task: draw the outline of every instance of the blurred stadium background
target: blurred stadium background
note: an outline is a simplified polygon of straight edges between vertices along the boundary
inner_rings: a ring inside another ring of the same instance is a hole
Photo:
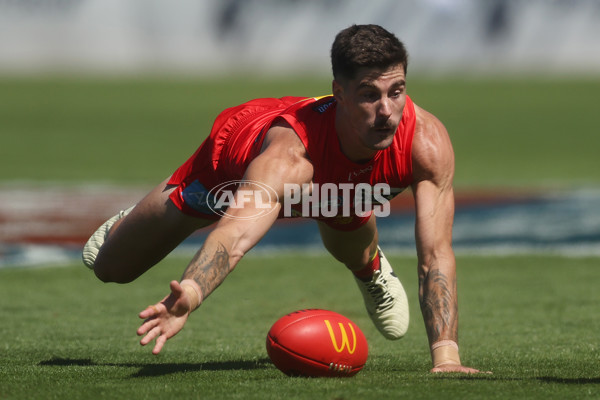
[[[396,33],[407,45],[411,55],[411,72],[430,75],[445,75],[458,72],[466,74],[550,74],[597,73],[600,67],[600,2],[595,0],[374,0],[367,2],[360,0],[184,0],[173,2],[162,0],[0,0],[0,70],[9,73],[85,72],[102,73],[121,73],[158,72],[198,74],[227,74],[251,71],[267,74],[286,74],[302,72],[324,74],[329,68],[328,51],[333,37],[341,29],[352,23],[378,23]]]
[[[470,168],[470,178],[457,178],[459,204],[454,238],[459,249],[482,252],[533,251],[599,255],[600,251],[598,140],[594,101],[600,80],[600,0],[241,0],[0,0],[0,92],[2,106],[0,127],[0,266],[72,260],[92,226],[135,200],[162,177],[152,169],[156,163],[161,171],[172,171],[199,144],[198,131],[206,131],[218,109],[246,100],[242,96],[317,95],[329,89],[329,48],[336,32],[352,23],[378,23],[403,39],[410,53],[409,75],[426,94],[421,99],[455,128],[458,159]],[[535,118],[548,119],[542,127],[533,123],[509,137],[524,140],[520,152],[508,153],[518,165],[532,165],[543,159],[547,174],[534,184],[536,168],[514,177],[519,194],[506,195],[510,173],[497,152],[502,151],[502,124],[491,117],[478,115],[480,126],[468,126],[473,103],[493,114],[493,106],[475,98],[457,113],[443,106],[452,104],[452,94],[465,97],[477,90],[490,98],[499,93],[518,108],[520,91],[538,91],[526,107],[539,111]],[[400,251],[412,248],[410,214],[401,213],[381,229],[388,230],[389,245]],[[556,85],[559,80],[563,88],[577,88],[568,99],[579,113],[553,122],[563,108],[550,106],[562,97]],[[117,132],[99,116],[121,117],[119,110],[142,125],[123,126]],[[499,124],[497,137],[479,138],[480,148],[462,148],[486,127]],[[166,113],[162,134],[178,143],[155,140],[162,132],[148,115]],[[501,186],[503,197],[470,193],[476,188]],[[532,151],[551,125],[559,128],[537,154]],[[282,93],[278,90],[292,90],[285,78],[295,81],[302,93]],[[133,158],[147,175],[124,168]],[[201,104],[193,104],[207,89],[212,95]],[[114,156],[103,152],[116,146],[120,148]],[[130,181],[138,185],[129,191],[122,187]],[[287,237],[282,231],[274,233],[273,240]],[[435,96],[440,87],[446,90],[445,98]],[[280,244],[266,241],[266,251]],[[559,129],[573,123],[573,132]],[[163,98],[163,103],[153,103],[152,96]],[[110,203],[98,194],[110,193]],[[75,90],[69,85],[70,79],[78,82]],[[318,246],[309,240],[301,245]],[[172,94],[183,91],[188,97]]]

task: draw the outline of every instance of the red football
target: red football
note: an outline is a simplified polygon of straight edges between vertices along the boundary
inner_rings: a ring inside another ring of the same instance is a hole
[[[368,346],[365,336],[355,323],[342,315],[331,311],[316,309],[309,309],[294,312],[286,315],[279,319],[271,328],[267,336],[266,346],[268,354],[275,366],[287,375],[294,376],[325,377],[336,377],[353,376],[361,370],[366,362],[368,355]]]

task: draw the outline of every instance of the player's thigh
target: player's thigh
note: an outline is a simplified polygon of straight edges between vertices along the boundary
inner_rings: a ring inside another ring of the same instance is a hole
[[[319,230],[323,243],[326,248],[336,259],[345,264],[351,269],[360,268],[366,264],[375,252],[378,244],[378,234],[376,224],[376,218],[373,213],[366,222],[356,229],[348,231],[336,229],[319,220],[318,222]]]
[[[183,213],[173,204],[169,198],[170,193],[174,190],[175,186],[168,186],[165,180],[140,201],[133,210],[113,227],[106,241],[100,250],[94,266],[95,273],[102,281],[129,282],[136,278],[160,261],[196,230],[211,224],[213,220],[193,217]]]

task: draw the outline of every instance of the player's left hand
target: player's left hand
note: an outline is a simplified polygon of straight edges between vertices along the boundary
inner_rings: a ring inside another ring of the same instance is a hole
[[[190,298],[177,281],[171,281],[170,285],[171,293],[160,302],[148,307],[139,313],[139,317],[145,321],[137,331],[138,336],[146,335],[140,340],[140,344],[144,346],[156,338],[156,342],[152,352],[154,354],[159,354],[166,341],[178,333],[183,328],[192,309]]]
[[[455,373],[478,374],[492,374],[492,371],[482,371],[472,368],[460,365],[454,364],[442,364],[430,370],[431,373]]]

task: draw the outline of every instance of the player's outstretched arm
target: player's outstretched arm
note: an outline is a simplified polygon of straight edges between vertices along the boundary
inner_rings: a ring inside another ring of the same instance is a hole
[[[221,219],[187,267],[183,274],[181,284],[175,281],[171,282],[171,293],[160,302],[145,309],[139,316],[146,320],[138,330],[138,335],[145,335],[140,342],[143,346],[156,339],[153,353],[158,354],[166,342],[183,328],[190,313],[198,307],[225,279],[246,252],[256,245],[276,220],[281,206],[276,197],[283,199],[285,183],[306,183],[312,178],[312,166],[304,156],[305,150],[300,141],[291,128],[284,126],[276,126],[268,131],[262,153],[251,162],[244,177],[252,189],[252,182],[260,182],[258,187],[269,186],[278,196],[269,200],[265,198],[261,199],[260,204],[255,204],[247,198],[240,198],[236,207],[227,209],[228,216]],[[265,203],[273,210],[264,214]],[[242,196],[239,189],[235,196]]]
[[[310,182],[313,172],[312,165],[306,160],[304,147],[293,130],[288,125],[276,125],[267,132],[262,151],[250,164],[244,176],[245,190],[250,190],[254,195],[263,196],[259,202],[255,203],[256,196],[238,198],[243,195],[240,189],[235,193],[237,205],[242,203],[242,207],[229,208],[227,212],[228,216],[221,219],[200,250],[188,266],[183,275],[183,279],[195,282],[203,300],[218,287],[246,253],[257,244],[267,232],[278,217],[281,206],[279,199],[283,199],[285,194],[285,183],[300,184]],[[264,187],[270,188],[269,192],[277,196],[271,196],[265,192]]]
[[[438,119],[418,107],[418,123],[413,144],[413,170],[415,181],[412,187],[415,200],[416,216],[416,224],[415,228],[418,262],[419,284],[419,300],[429,342],[433,365],[431,372],[446,372],[479,373],[479,370],[463,366],[460,361],[458,345],[458,310],[455,257],[452,248],[452,228],[454,213],[454,197],[452,183],[454,171],[454,157],[452,147],[446,130]]]

